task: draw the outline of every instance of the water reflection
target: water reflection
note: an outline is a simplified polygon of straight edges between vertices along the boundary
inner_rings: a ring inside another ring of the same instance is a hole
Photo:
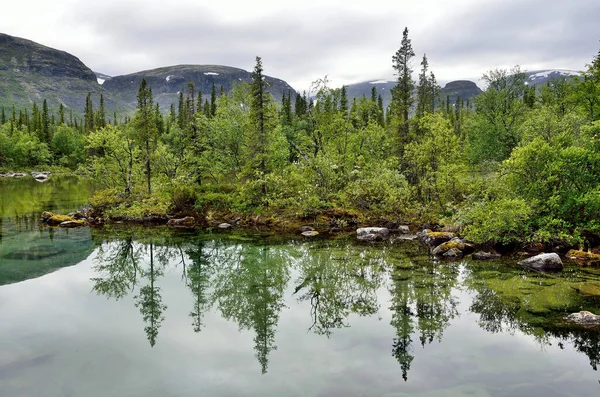
[[[555,292],[564,290],[564,294],[552,295],[551,302],[569,310],[581,309],[587,300],[566,290],[562,284],[582,281],[572,275],[565,276],[565,280],[539,280],[544,276],[524,274],[521,269],[480,267],[467,262],[437,262],[420,253],[414,245],[404,249],[387,246],[364,247],[343,241],[324,241],[311,243],[283,242],[268,243],[263,240],[249,238],[242,242],[225,238],[191,235],[181,238],[168,234],[136,239],[137,231],[121,233],[117,237],[95,236],[99,246],[94,264],[93,291],[115,300],[131,294],[144,322],[144,331],[151,347],[158,343],[161,326],[168,315],[168,308],[163,300],[161,282],[166,271],[180,271],[181,284],[191,292],[190,330],[199,334],[205,327],[204,318],[207,313],[218,312],[221,317],[236,324],[239,330],[252,331],[255,355],[262,373],[268,373],[270,354],[277,349],[276,336],[281,314],[295,304],[305,309],[310,321],[307,331],[330,338],[338,331],[352,326],[352,316],[380,318],[382,307],[389,308],[390,322],[396,335],[391,342],[391,354],[398,363],[401,376],[406,382],[415,359],[415,343],[423,348],[435,342],[441,343],[446,329],[459,317],[460,297],[469,299],[469,312],[478,314],[478,326],[489,333],[514,333],[518,331],[530,336],[542,346],[570,344],[589,357],[592,368],[596,369],[600,358],[599,337],[597,332],[574,328],[556,320],[564,315],[562,311],[541,306],[547,295],[529,301],[548,288]],[[518,284],[521,279],[528,296],[528,306],[516,297],[524,296],[514,285]]]

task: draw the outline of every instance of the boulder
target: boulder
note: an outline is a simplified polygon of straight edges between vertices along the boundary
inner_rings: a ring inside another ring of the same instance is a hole
[[[24,173],[15,173],[12,175],[16,178],[20,178],[25,177],[28,175]]]
[[[313,230],[310,231],[306,231],[301,233],[302,236],[307,237],[314,237],[320,234],[317,231]]]
[[[41,215],[41,217],[42,221],[47,222],[51,217],[55,215],[54,213],[48,211],[44,211]]]
[[[217,226],[221,229],[229,229],[233,226],[231,224],[227,223],[222,223]]]
[[[478,251],[478,252],[473,253],[472,258],[475,260],[491,260],[500,258],[501,256],[500,254],[487,252],[482,251]]]
[[[600,326],[600,315],[596,315],[588,311],[582,311],[577,313],[573,313],[565,317],[565,320],[573,322],[585,326]]]
[[[594,253],[581,250],[577,250],[571,249],[573,250],[568,251],[566,255],[567,258],[575,260],[590,261],[600,261],[600,254],[596,254]]]
[[[302,226],[298,229],[300,233],[302,233],[310,231],[314,231],[315,229],[312,227],[307,225],[303,225],[305,226]]]
[[[356,230],[357,234],[357,238],[362,241],[381,241],[389,236],[389,229],[381,227],[368,227],[364,228],[360,228]]]
[[[519,265],[535,270],[541,271],[548,270],[560,270],[563,268],[563,264],[558,254],[554,253],[544,253],[532,257],[518,262]]]
[[[405,234],[409,234],[410,232],[410,228],[408,226],[404,225],[399,225],[397,229],[399,233]]]
[[[170,219],[167,223],[168,226],[177,227],[189,227],[194,225],[195,224],[195,220],[192,216],[187,216],[187,217],[176,219],[177,218]]]
[[[42,172],[31,172],[31,174],[30,174],[35,180],[40,181],[44,181],[48,180],[49,174],[50,173]]]
[[[45,222],[49,225],[57,226],[63,223],[64,222],[72,221],[74,219],[73,218],[67,215],[58,214],[54,214]]]
[[[59,224],[60,228],[71,228],[87,226],[88,224],[86,220],[82,219],[78,220],[66,221]]]
[[[433,249],[432,254],[436,256],[453,257],[461,257],[470,253],[474,251],[474,248],[473,244],[469,243],[464,240],[457,237],[454,237],[449,241],[442,243]]]
[[[416,235],[422,243],[431,247],[436,247],[445,242],[447,242],[456,237],[454,233],[450,232],[434,232],[429,229],[426,229]]]

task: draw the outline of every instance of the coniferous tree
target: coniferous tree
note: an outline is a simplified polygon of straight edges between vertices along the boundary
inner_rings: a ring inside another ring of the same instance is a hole
[[[148,194],[152,194],[151,181],[151,159],[155,148],[158,131],[156,121],[156,115],[153,106],[152,90],[147,85],[145,78],[143,78],[140,84],[137,97],[138,101],[136,112],[134,119],[135,127],[142,151],[144,159]]]
[[[0,124],[2,124],[2,125],[6,123],[6,118],[5,111],[4,107],[2,107],[0,119]]]
[[[84,112],[84,132],[87,133],[92,131],[95,129],[94,120],[94,116],[93,105],[90,92],[89,91],[86,100]]]
[[[214,82],[213,81],[212,85],[210,103],[210,116],[213,117],[216,115],[216,105],[217,107],[216,98],[216,90]]]
[[[43,103],[41,119],[42,139],[43,137],[42,142],[49,143],[50,141],[50,122],[49,118],[47,102],[45,98],[43,102]]]
[[[385,124],[385,119],[384,121],[385,114],[383,104],[383,100],[381,95],[379,95],[378,98],[377,102],[378,108],[378,124],[383,127]]]
[[[59,124],[65,124],[65,118],[64,105],[61,103],[60,102],[59,109]]]
[[[375,86],[373,86],[371,90],[371,101],[376,103],[377,99],[377,90]]]
[[[344,84],[341,89],[340,96],[340,113],[346,118],[348,114],[348,103],[347,92],[347,88]]]
[[[390,107],[392,113],[398,120],[398,152],[401,157],[404,151],[404,145],[408,144],[409,126],[408,120],[410,111],[414,102],[413,96],[412,96],[415,84],[412,77],[411,60],[415,55],[412,46],[411,41],[408,36],[408,28],[404,28],[400,49],[392,56],[393,67],[397,75],[397,85],[391,90],[392,100]]]
[[[105,107],[103,94],[101,94],[100,97],[99,109],[98,111],[96,124],[96,128],[102,128],[106,126],[106,122]]]
[[[426,113],[432,111],[430,106],[433,100],[432,97],[433,95],[430,78],[428,67],[428,60],[426,55],[424,55],[421,64],[422,68],[419,77],[419,81],[417,89],[417,98],[416,117],[422,117]]]
[[[185,122],[186,116],[185,118],[184,99],[183,92],[179,92],[178,111],[178,125],[182,130],[184,127]]]

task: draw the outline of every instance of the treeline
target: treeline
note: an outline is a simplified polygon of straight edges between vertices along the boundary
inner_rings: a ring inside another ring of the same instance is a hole
[[[264,213],[298,217],[314,216],[334,208],[375,218],[460,226],[466,236],[480,243],[530,241],[571,243],[599,230],[600,197],[600,53],[578,78],[555,79],[540,87],[528,86],[520,69],[489,71],[483,78],[488,88],[470,103],[439,98],[440,90],[425,54],[422,58],[418,81],[413,80],[414,51],[406,28],[399,50],[391,57],[398,81],[386,110],[374,89],[371,96],[349,101],[345,88],[331,89],[326,79],[315,82],[308,95],[284,95],[282,105],[276,105],[266,90],[261,59],[257,57],[252,84],[237,84],[230,93],[212,91],[205,99],[191,84],[164,116],[143,80],[134,117],[119,124],[106,120],[102,110],[87,109],[83,125],[61,119],[42,122],[18,122],[14,115],[5,119],[0,131],[0,167],[52,163],[81,168],[107,190],[97,193],[92,202],[108,216],[132,218],[193,210],[210,217],[213,211]],[[34,153],[21,148],[37,145],[42,148]],[[64,141],[76,142],[68,148],[60,145]]]

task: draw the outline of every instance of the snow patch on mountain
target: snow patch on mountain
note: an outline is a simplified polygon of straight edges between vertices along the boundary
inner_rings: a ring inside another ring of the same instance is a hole
[[[374,81],[368,83],[370,84],[374,84],[372,85],[379,84],[386,84],[391,82],[393,81],[385,80],[378,80]]]
[[[98,84],[102,85],[105,81],[105,79],[97,77],[97,80]]]
[[[211,76],[218,76],[219,74],[220,73],[212,72],[204,72],[204,75]]]

